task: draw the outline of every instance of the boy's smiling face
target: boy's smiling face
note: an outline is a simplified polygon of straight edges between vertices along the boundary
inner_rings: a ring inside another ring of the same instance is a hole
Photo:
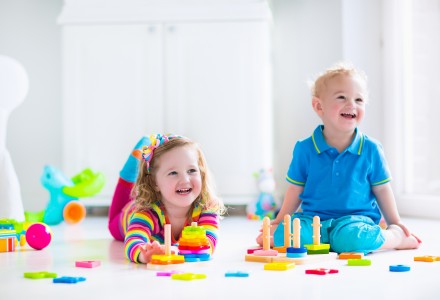
[[[365,113],[366,89],[361,80],[355,77],[348,75],[337,75],[327,81],[324,88],[318,96],[313,98],[312,104],[315,111],[322,120],[326,130],[330,130],[334,132],[347,133],[353,133],[355,129],[362,121]]]

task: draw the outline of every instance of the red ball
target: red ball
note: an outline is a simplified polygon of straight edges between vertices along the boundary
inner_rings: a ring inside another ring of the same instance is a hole
[[[51,241],[52,237],[52,233],[50,229],[46,224],[42,223],[35,223],[31,225],[30,225],[26,231],[26,241],[30,247],[35,248],[33,249],[39,250],[43,249],[48,246]]]

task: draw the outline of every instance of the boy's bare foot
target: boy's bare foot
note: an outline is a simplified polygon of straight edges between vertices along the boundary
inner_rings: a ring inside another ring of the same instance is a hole
[[[404,232],[399,226],[395,225],[390,225],[387,230],[393,232],[397,240],[400,240],[400,243],[397,243],[396,247],[393,247],[398,250],[411,249],[417,249],[420,245],[421,241],[416,237],[414,235],[406,236]]]
[[[420,245],[421,241],[415,236],[411,234],[411,235],[407,236],[402,228],[398,225],[392,224],[387,229],[382,231],[385,237],[385,241],[383,245],[382,245],[380,249],[395,249],[399,250],[410,249],[417,249]]]

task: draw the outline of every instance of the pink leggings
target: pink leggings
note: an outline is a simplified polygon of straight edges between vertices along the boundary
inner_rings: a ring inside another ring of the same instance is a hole
[[[120,241],[124,241],[124,235],[122,227],[122,217],[123,209],[127,203],[128,203],[132,200],[131,195],[131,191],[135,183],[128,182],[121,178],[119,178],[113,197],[112,202],[109,209],[108,222],[108,228],[111,234],[115,239]]]

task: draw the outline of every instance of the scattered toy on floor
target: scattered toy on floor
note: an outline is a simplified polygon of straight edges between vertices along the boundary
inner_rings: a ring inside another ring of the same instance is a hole
[[[334,274],[340,272],[336,269],[331,269],[321,268],[318,268],[314,269],[307,269],[305,272],[305,274],[321,275]]]
[[[80,198],[93,196],[101,191],[105,183],[105,179],[103,173],[97,172],[93,172],[89,167],[70,179],[65,176],[59,169],[49,165],[44,167],[40,180],[42,184],[49,192],[50,196],[49,203],[44,211],[34,213],[25,211],[26,221],[43,222],[49,225],[56,225],[62,222],[63,220],[70,224],[78,223],[85,218],[86,212],[84,205],[77,200]]]
[[[271,237],[270,228],[270,220],[267,216],[263,220],[263,231],[262,235],[263,241],[263,250],[249,249],[247,250],[248,254],[245,256],[245,260],[249,262],[262,262],[266,263],[279,262],[292,262],[296,264],[302,264],[327,260],[337,259],[337,254],[333,252],[329,252],[330,244],[320,244],[320,228],[321,226],[319,217],[314,218],[314,223],[311,225],[315,227],[313,232],[314,244],[308,245],[303,245],[306,247],[300,247],[300,224],[299,219],[294,219],[293,226],[293,234],[292,232],[290,215],[286,215],[283,222],[284,228],[284,246],[270,249],[270,241]],[[293,240],[293,247],[291,246]]]
[[[75,264],[76,267],[87,268],[93,268],[97,267],[101,265],[101,262],[98,260],[92,260],[88,261],[76,261]]]
[[[33,279],[41,279],[52,278],[56,278],[58,274],[54,273],[45,271],[38,271],[36,272],[25,272],[24,274],[24,278]]]
[[[28,229],[26,231],[26,240],[29,246],[37,250],[41,250],[48,246],[50,243],[52,239],[52,232],[50,228],[50,227],[43,223],[35,223],[31,225],[30,225]]]
[[[411,270],[410,266],[404,265],[393,265],[389,266],[389,271],[394,272],[407,272]]]
[[[53,278],[53,283],[60,283],[75,284],[79,282],[85,281],[87,279],[83,277],[76,277],[62,276],[64,277]]]

